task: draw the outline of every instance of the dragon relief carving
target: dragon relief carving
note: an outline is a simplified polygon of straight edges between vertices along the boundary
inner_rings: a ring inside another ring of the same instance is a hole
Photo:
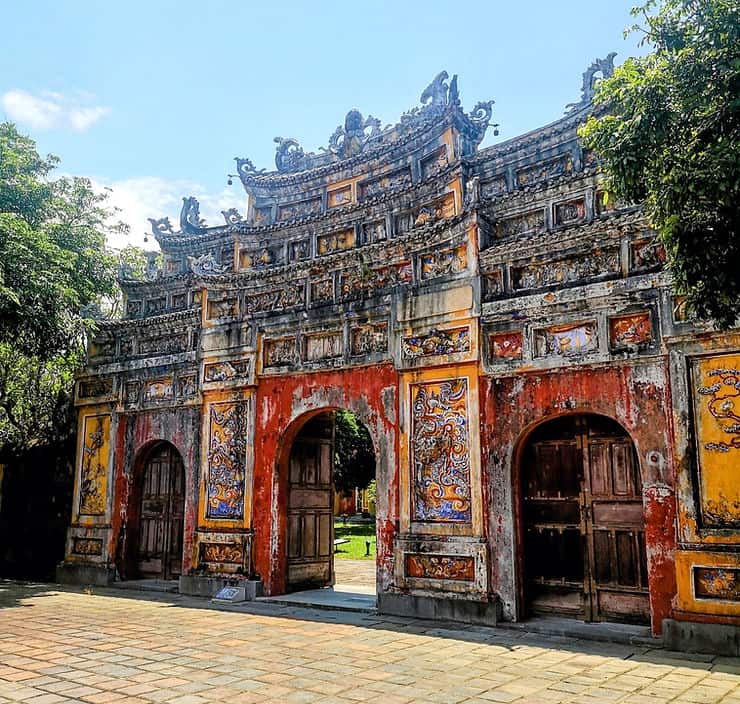
[[[290,172],[301,171],[309,168],[309,155],[306,154],[296,139],[292,138],[275,137],[274,141],[277,145],[275,160],[276,167],[279,172]]]
[[[600,77],[604,79],[611,77],[614,72],[614,62],[617,52],[610,52],[605,58],[595,59],[583,74],[583,78],[581,92],[581,100],[577,103],[571,103],[566,106],[566,112],[572,112],[587,103],[591,102],[596,92],[596,85]]]
[[[217,275],[225,273],[228,269],[228,266],[219,264],[219,263],[211,251],[197,257],[193,256],[187,256],[188,265],[193,274],[197,276],[212,275]]]
[[[222,210],[221,212],[224,217],[226,225],[236,225],[244,221],[243,218],[236,208],[231,208],[227,210]]]
[[[183,197],[183,204],[180,215],[180,227],[182,232],[188,234],[204,234],[206,231],[206,222],[200,217],[199,202],[194,196]]]
[[[165,234],[170,235],[175,234],[171,223],[168,216],[159,219],[149,218],[148,219],[151,224],[152,232],[155,237]]]

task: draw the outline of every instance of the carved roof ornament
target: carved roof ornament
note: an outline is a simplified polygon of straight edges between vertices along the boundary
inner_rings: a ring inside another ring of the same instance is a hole
[[[187,234],[204,234],[207,230],[205,221],[201,218],[199,208],[199,203],[197,199],[192,197],[183,197],[183,204],[180,215],[180,224],[181,232]]]
[[[244,221],[243,217],[241,215],[236,208],[231,208],[227,210],[222,210],[221,212],[224,217],[226,225],[236,225]]]
[[[275,137],[276,148],[275,163],[278,173],[294,173],[328,165],[337,161],[350,158],[366,151],[371,147],[400,139],[410,131],[433,120],[442,118],[446,114],[454,115],[458,125],[466,134],[470,142],[476,147],[482,139],[492,116],[493,101],[479,102],[468,116],[460,109],[460,100],[456,74],[451,79],[445,70],[436,75],[433,81],[425,88],[420,97],[420,105],[404,113],[398,124],[382,127],[380,120],[371,116],[365,118],[359,110],[354,108],[347,113],[343,125],[339,125],[329,139],[328,148],[321,148],[318,153],[306,152],[295,138],[289,137]],[[237,158],[237,171],[242,181],[262,174],[264,170],[257,170],[249,159]]]
[[[610,52],[605,58],[595,59],[583,74],[580,102],[566,105],[566,112],[571,112],[591,102],[595,94],[597,81],[601,78],[604,79],[612,76],[614,72],[614,62],[617,52]]]
[[[158,218],[160,219],[148,218],[148,219],[152,227],[152,232],[155,237],[159,235],[166,234],[170,235],[175,234],[171,223],[168,217]]]
[[[228,270],[228,266],[219,264],[212,251],[199,256],[188,256],[187,259],[190,270],[197,276],[219,275],[224,273]]]

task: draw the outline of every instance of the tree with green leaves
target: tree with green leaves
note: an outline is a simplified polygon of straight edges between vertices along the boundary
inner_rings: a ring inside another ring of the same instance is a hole
[[[355,488],[366,489],[375,476],[375,458],[372,440],[367,429],[350,411],[339,410],[335,415],[335,451],[334,484],[336,490],[346,495],[352,492]]]
[[[115,290],[115,258],[105,245],[111,214],[105,204],[106,196],[95,191],[88,179],[51,176],[59,160],[53,156],[41,157],[33,140],[19,133],[13,123],[1,123],[0,128],[0,461],[35,444],[53,442],[65,423],[62,409],[68,408],[73,375],[84,355],[84,340],[94,322],[83,311],[104,296],[113,297]]]
[[[720,328],[734,325],[740,313],[740,243],[737,230],[740,219],[740,4],[735,0],[652,0],[632,11],[641,21],[627,31],[640,32],[651,53],[641,58],[631,58],[615,70],[613,76],[600,82],[594,99],[596,110],[579,132],[585,147],[594,151],[600,159],[609,197],[644,205],[646,214],[665,247],[676,293],[685,296],[689,310],[697,317],[714,321]]]

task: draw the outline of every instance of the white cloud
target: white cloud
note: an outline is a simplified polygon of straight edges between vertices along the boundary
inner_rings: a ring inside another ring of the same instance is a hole
[[[60,93],[48,91],[35,95],[23,90],[16,89],[5,92],[0,99],[3,111],[9,119],[37,130],[64,129],[71,129],[75,131],[84,131],[110,112],[110,108],[97,105],[88,105],[92,96],[81,92],[74,96],[66,96]]]
[[[140,177],[114,181],[93,180],[93,187],[108,192],[108,205],[118,209],[114,218],[129,225],[131,233],[127,236],[112,236],[108,243],[113,247],[119,248],[132,244],[149,250],[158,249],[148,218],[169,217],[174,229],[179,231],[179,217],[183,196],[194,196],[199,200],[201,217],[205,219],[207,225],[212,226],[225,223],[221,211],[234,207],[244,216],[246,212],[247,198],[238,181],[231,187],[224,187],[221,191],[212,192],[196,182],[185,180],[170,181],[157,177]]]

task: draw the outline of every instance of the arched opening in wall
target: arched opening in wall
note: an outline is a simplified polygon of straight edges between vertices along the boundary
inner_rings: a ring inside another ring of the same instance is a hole
[[[136,465],[135,484],[130,503],[129,524],[129,546],[127,564],[127,578],[172,580],[178,578],[182,572],[185,492],[185,476],[182,457],[174,446],[166,442],[158,442],[145,451],[141,459]]]
[[[351,411],[331,410],[312,416],[300,429],[290,448],[287,465],[287,555],[286,588],[289,592],[335,585],[343,591],[375,594],[375,564],[376,541],[375,518],[375,454],[369,432]]]
[[[531,433],[522,449],[520,468],[521,490],[520,531],[522,589],[526,616],[549,614],[579,618],[588,621],[616,621],[648,624],[650,616],[641,480],[638,458],[632,439],[619,424],[604,416],[588,414],[563,416],[543,423]]]

